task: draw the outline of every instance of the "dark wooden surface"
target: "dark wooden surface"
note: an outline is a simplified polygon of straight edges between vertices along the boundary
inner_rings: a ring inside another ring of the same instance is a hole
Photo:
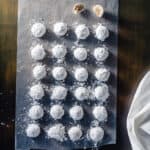
[[[119,13],[120,11],[119,24],[119,40],[118,73],[118,115],[117,140],[117,144],[103,148],[103,150],[131,150],[126,130],[126,118],[133,94],[139,81],[145,72],[149,69],[150,63],[150,11],[149,4],[150,6],[150,1],[140,0],[120,0],[120,6]],[[5,150],[14,150],[14,128],[15,106],[15,88],[16,66],[16,50],[17,42],[16,44],[17,26],[17,0],[0,0],[0,149]]]

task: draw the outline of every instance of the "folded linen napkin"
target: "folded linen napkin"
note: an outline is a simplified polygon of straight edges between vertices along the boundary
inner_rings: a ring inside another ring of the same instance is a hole
[[[129,137],[132,147],[133,150],[150,150],[150,70],[144,77],[140,83],[135,94],[129,111],[127,119],[127,128]]]

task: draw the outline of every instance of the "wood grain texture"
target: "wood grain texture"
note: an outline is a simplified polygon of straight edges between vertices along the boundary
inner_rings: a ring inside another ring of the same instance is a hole
[[[150,2],[142,0],[120,0],[120,6],[119,13],[120,11],[119,32],[119,46],[118,69],[118,73],[119,77],[118,82],[118,131],[117,144],[103,148],[103,150],[120,150],[131,150],[126,130],[126,118],[133,94],[139,81],[145,72],[149,69],[150,63],[149,56],[150,58],[150,28],[149,30],[150,22],[150,11],[149,6]],[[1,149],[8,150],[14,150],[14,133],[15,99],[15,88],[16,66],[16,50],[17,42],[16,44],[17,26],[17,0],[0,0],[0,145]]]

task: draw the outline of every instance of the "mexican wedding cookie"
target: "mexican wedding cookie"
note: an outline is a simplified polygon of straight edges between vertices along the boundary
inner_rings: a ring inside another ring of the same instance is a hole
[[[44,113],[43,108],[39,105],[36,105],[32,106],[29,110],[28,115],[31,119],[35,120],[40,119],[43,117]]]
[[[80,127],[78,126],[75,126],[71,127],[68,131],[68,133],[70,140],[74,142],[75,141],[81,140],[80,139],[82,135],[82,131]]]
[[[32,59],[36,60],[37,62],[39,60],[43,60],[46,54],[44,49],[43,46],[43,45],[38,44],[32,48],[31,49],[31,55]]]
[[[31,28],[31,32],[34,37],[39,38],[43,37],[46,32],[46,28],[44,24],[40,23],[34,23]]]
[[[77,48],[73,51],[75,52],[73,53],[75,58],[79,61],[83,61],[86,60],[87,56],[87,50],[84,48]]]
[[[67,72],[65,68],[63,67],[61,67],[57,66],[59,67],[54,67],[52,71],[52,77],[53,75],[54,79],[59,80],[64,80],[67,76]]]
[[[78,121],[76,120],[81,120],[83,118],[84,114],[83,108],[80,106],[73,106],[69,111],[70,116],[73,120]]]
[[[60,59],[64,58],[67,52],[67,48],[63,45],[58,45],[60,44],[56,45],[52,48],[52,53],[53,57],[58,58],[56,59]]]
[[[44,89],[43,91],[42,85],[38,84],[37,85],[33,85],[30,89],[29,94],[34,100],[38,100],[42,98],[43,98],[44,94]]]
[[[109,90],[107,85],[103,83],[101,85],[97,86],[94,90],[94,95],[96,99],[100,101],[105,102],[106,100],[109,96]]]
[[[74,75],[76,80],[80,82],[82,82],[87,81],[88,77],[88,72],[86,68],[82,67],[77,67],[75,70]]]
[[[90,32],[87,26],[83,24],[79,25],[78,25],[75,30],[75,33],[78,39],[81,40],[79,39],[83,40],[87,38],[89,36]]]
[[[101,122],[107,121],[107,118],[108,116],[106,108],[103,106],[95,106],[92,113],[93,113],[93,115],[95,118],[96,119]]]
[[[102,26],[104,25],[99,24],[95,30],[95,37],[99,40],[103,42],[104,40],[105,42],[105,38],[106,40],[109,36],[109,32],[107,28],[108,27]]]
[[[54,24],[54,29],[53,27],[54,33],[58,36],[64,36],[67,32],[67,24],[66,24],[62,22],[57,22],[59,23]]]
[[[101,142],[104,136],[104,130],[100,127],[92,127],[89,131],[89,136],[92,141],[96,143]]]
[[[33,70],[33,77],[38,80],[39,80],[43,79],[46,75],[46,69],[44,65],[38,65],[34,67]]]
[[[26,129],[26,135],[31,138],[35,138],[39,136],[41,131],[40,132],[40,128],[38,124],[29,124],[27,128]]]
[[[96,79],[103,82],[108,81],[108,80],[110,76],[110,71],[108,69],[104,68],[100,68],[95,71],[95,75]]]
[[[64,114],[64,110],[62,106],[60,105],[53,105],[50,110],[50,115],[51,115],[53,119],[58,120],[56,119],[61,119],[62,118]]]
[[[61,124],[57,124],[53,126],[48,129],[47,133],[49,138],[56,139],[54,140],[61,141],[62,142],[65,138],[65,127]]]
[[[74,96],[75,96],[77,100],[81,101],[86,100],[89,98],[89,90],[85,87],[79,87],[77,88],[76,88],[74,92]]]
[[[65,87],[61,86],[55,86],[52,91],[51,99],[54,100],[62,100],[66,98],[67,94],[67,89]]]
[[[94,53],[93,54],[96,60],[99,61],[105,61],[109,55],[108,48],[104,47],[98,47],[94,49]]]

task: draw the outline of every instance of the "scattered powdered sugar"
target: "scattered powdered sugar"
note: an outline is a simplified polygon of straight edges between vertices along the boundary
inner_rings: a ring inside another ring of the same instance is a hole
[[[96,66],[97,69],[89,68],[92,66],[89,62],[89,53],[95,58],[96,63],[103,65],[103,61],[104,61],[108,58],[109,54],[108,48],[104,46],[98,47],[94,49],[91,48],[91,52],[82,45],[83,40],[87,39],[90,35],[90,31],[88,27],[84,24],[80,24],[76,25],[74,30],[77,40],[74,47],[67,45],[66,41],[62,42],[63,39],[67,39],[69,37],[67,33],[69,27],[66,23],[62,22],[56,22],[53,26],[53,31],[56,35],[55,38],[60,38],[60,42],[54,41],[50,47],[52,47],[51,52],[51,56],[46,57],[46,52],[44,48],[47,48],[48,42],[46,46],[41,44],[37,44],[30,49],[31,56],[33,60],[38,61],[42,61],[45,57],[51,59],[49,64],[53,63],[51,68],[47,68],[43,63],[36,62],[37,64],[33,66],[32,74],[35,80],[35,84],[37,81],[39,83],[30,87],[29,94],[33,100],[38,100],[42,99],[45,95],[49,94],[50,98],[50,102],[51,108],[48,107],[48,112],[51,120],[57,122],[57,124],[51,124],[46,131],[48,138],[54,139],[58,141],[63,142],[66,138],[66,132],[70,140],[75,143],[84,137],[84,133],[90,137],[85,140],[90,140],[94,143],[101,142],[104,136],[104,130],[99,125],[106,122],[108,118],[108,113],[105,107],[99,102],[105,102],[109,95],[109,91],[108,87],[104,82],[108,81],[110,75],[110,71],[103,66],[103,68]],[[31,118],[33,122],[41,121],[37,119],[45,118],[44,114],[44,110],[47,109],[47,106],[42,107],[42,105],[34,101],[32,105],[28,111],[28,116],[31,121]],[[94,29],[95,37],[99,40],[95,40],[98,42],[103,41],[109,37],[109,31],[106,27],[100,24]],[[34,37],[39,38],[43,37],[46,33],[46,28],[44,24],[38,22],[33,24],[31,28],[31,32]],[[32,138],[39,137],[41,130],[40,125],[36,123],[32,123],[27,125],[26,132],[27,136]],[[90,125],[92,127],[87,130],[76,124],[78,120],[82,126],[82,120],[84,116],[87,120],[86,112],[87,108],[82,104],[87,103],[87,107],[91,107],[92,111],[91,115],[93,118],[92,122],[90,119]],[[66,109],[69,109],[69,116],[72,121],[68,122],[68,126],[64,123],[66,106],[63,104],[67,101],[62,101],[69,97],[71,93],[74,99],[70,98],[72,107]],[[41,80],[51,73],[53,84],[44,86],[44,84],[40,84],[46,80]],[[72,73],[76,81],[71,86],[67,84],[70,73]],[[71,55],[76,64],[70,64],[64,59]],[[103,14],[103,10],[100,10],[99,14],[95,14],[100,18]],[[98,7],[101,9],[99,5],[95,5],[95,9],[93,6],[93,11],[97,11]],[[88,80],[91,79],[91,71],[94,78],[92,78],[93,84]],[[93,108],[91,105],[96,101],[87,101],[89,100],[97,100]],[[64,36],[67,34],[67,38],[60,36]],[[61,120],[64,124],[59,123]],[[94,126],[91,125],[94,121]],[[70,52],[70,47],[72,48]]]

